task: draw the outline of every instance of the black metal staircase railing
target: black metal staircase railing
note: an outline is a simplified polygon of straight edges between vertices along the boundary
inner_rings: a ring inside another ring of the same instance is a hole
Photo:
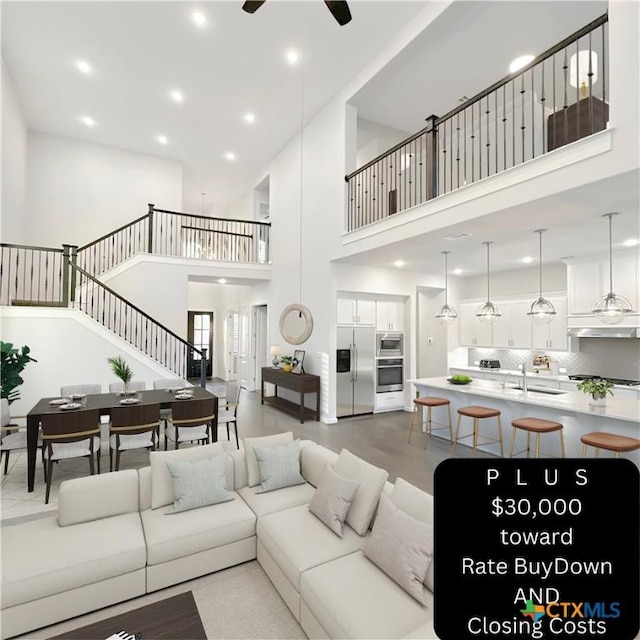
[[[441,117],[430,116],[426,127],[345,177],[347,184],[345,231],[355,230],[521,164],[566,144],[606,128],[609,114],[608,98],[608,18],[605,14],[550,48],[520,70],[502,79]]]

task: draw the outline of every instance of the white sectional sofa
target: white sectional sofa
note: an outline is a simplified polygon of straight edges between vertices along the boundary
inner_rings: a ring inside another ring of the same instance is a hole
[[[224,483],[228,492],[225,501],[173,513],[172,480],[167,463],[203,461],[224,450],[221,443],[166,452],[152,452],[150,467],[104,474],[66,481],[60,487],[58,513],[47,518],[2,528],[2,638],[7,638],[256,558],[310,638],[436,638],[433,628],[433,567],[418,581],[425,605],[421,603],[385,571],[381,570],[367,555],[379,501],[387,500],[416,521],[432,525],[433,511],[432,497],[398,478],[394,486],[386,481],[387,473],[344,451],[339,455],[311,441],[299,442],[299,483],[263,492],[264,483],[255,475],[263,469],[255,453],[294,442],[291,433],[245,440],[240,451],[225,452]],[[310,510],[316,489],[331,469],[358,484],[343,520],[341,537]]]

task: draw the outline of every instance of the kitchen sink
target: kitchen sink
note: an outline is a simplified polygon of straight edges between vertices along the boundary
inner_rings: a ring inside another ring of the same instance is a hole
[[[542,387],[528,386],[527,391],[530,392],[545,394],[550,395],[561,395],[566,393],[566,391],[555,389]],[[522,385],[511,385],[507,388],[509,388],[522,391],[523,389]]]

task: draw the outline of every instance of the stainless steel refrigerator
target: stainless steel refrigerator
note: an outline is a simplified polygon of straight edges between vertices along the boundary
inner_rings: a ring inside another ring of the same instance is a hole
[[[375,379],[375,327],[339,327],[337,331],[337,359],[336,363],[337,405],[337,417],[343,417],[369,413],[373,412],[374,407]]]

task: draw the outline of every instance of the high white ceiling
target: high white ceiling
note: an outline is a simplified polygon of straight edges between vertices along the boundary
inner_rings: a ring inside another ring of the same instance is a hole
[[[2,56],[13,81],[31,129],[175,160],[184,165],[186,210],[218,215],[244,190],[256,184],[268,162],[300,129],[302,103],[305,121],[318,111],[431,2],[427,1],[351,0],[352,23],[340,28],[321,0],[290,1],[268,0],[253,16],[242,11],[242,0],[67,2],[22,2],[2,0]],[[422,128],[428,114],[442,115],[457,105],[459,96],[471,96],[506,75],[509,62],[522,53],[538,54],[606,11],[606,0],[557,0],[457,1],[351,99],[361,117],[412,133]],[[608,211],[620,211],[614,231],[618,242],[638,234],[638,177],[636,173],[613,188],[584,190],[494,217],[460,229],[473,235],[455,243],[441,239],[455,228],[348,259],[353,262],[389,267],[390,257],[401,256],[417,271],[440,272],[442,264],[441,250],[452,250],[450,268],[461,267],[467,275],[484,270],[483,240],[493,240],[492,263],[496,270],[520,267],[522,255],[537,256],[537,239],[532,230],[545,225],[545,261],[606,250],[606,226],[600,215]],[[294,47],[303,51],[303,66],[291,67],[284,60],[285,51]],[[83,76],[74,66],[78,59],[86,59],[95,69],[90,77]],[[194,9],[206,14],[206,28],[198,29],[191,18]],[[169,90],[180,89],[186,98],[181,106],[168,99]],[[88,129],[78,119],[86,114],[96,119],[96,126]],[[242,118],[247,111],[255,112],[256,122],[249,126]],[[169,143],[162,147],[155,138],[166,134]],[[228,150],[238,157],[232,163],[223,157]]]

